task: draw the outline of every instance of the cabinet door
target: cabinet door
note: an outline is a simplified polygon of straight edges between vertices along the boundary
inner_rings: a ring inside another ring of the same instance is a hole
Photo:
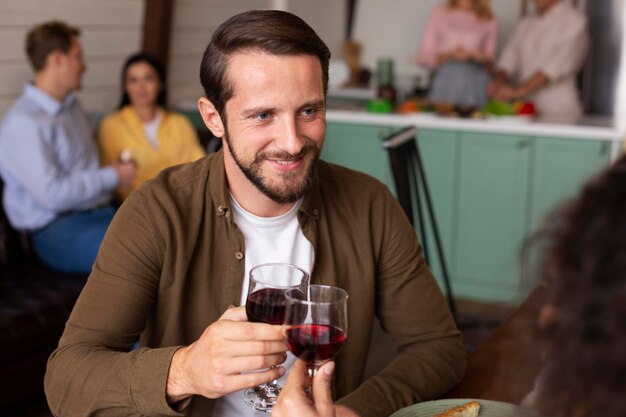
[[[454,212],[457,189],[456,184],[458,173],[458,154],[459,140],[457,132],[441,130],[418,130],[418,143],[434,210],[449,275],[452,281],[453,240],[454,226]],[[445,290],[443,283],[442,267],[437,254],[434,233],[431,223],[427,217],[426,226],[426,237],[420,236],[425,243],[426,251],[429,256],[429,264],[441,287]],[[426,213],[426,202],[422,198],[423,213]]]
[[[529,185],[530,138],[522,136],[473,133],[463,133],[461,143],[458,212],[458,233],[455,240],[455,284],[458,294],[476,299],[508,301],[517,298],[520,286],[518,262],[519,244],[524,238],[527,227],[527,200]]]
[[[326,136],[321,155],[323,160],[366,173],[385,183],[393,193],[395,189],[387,154],[381,147],[382,139],[393,132],[400,129],[392,127],[335,123],[328,123]]]
[[[534,158],[532,177],[531,212],[531,231],[535,230],[550,212],[567,199],[574,197],[580,190],[582,185],[603,168],[607,166],[610,160],[610,143],[596,140],[579,140],[556,138],[535,138]]]

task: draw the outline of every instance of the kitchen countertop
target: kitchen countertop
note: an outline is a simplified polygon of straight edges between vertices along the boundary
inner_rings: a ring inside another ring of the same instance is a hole
[[[481,119],[464,118],[448,116],[440,116],[434,113],[418,113],[394,114],[372,113],[365,111],[365,100],[372,98],[375,93],[372,89],[349,88],[329,89],[327,107],[327,121],[332,122],[396,126],[401,127],[411,125],[423,128],[473,131],[553,137],[563,137],[575,139],[591,139],[615,141],[621,142],[626,136],[626,126],[617,126],[614,122],[613,118],[604,116],[585,116],[578,120],[533,119],[525,117],[493,117]]]

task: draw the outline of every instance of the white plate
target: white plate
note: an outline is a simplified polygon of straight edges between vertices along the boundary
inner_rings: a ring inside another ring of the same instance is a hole
[[[393,413],[390,417],[430,417],[454,407],[470,402],[473,399],[442,399],[439,400],[423,402],[404,408]],[[478,399],[480,406],[479,417],[543,417],[540,413],[526,408],[508,403]]]

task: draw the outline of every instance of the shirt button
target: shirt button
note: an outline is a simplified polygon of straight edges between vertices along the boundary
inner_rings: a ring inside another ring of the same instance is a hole
[[[236,252],[235,254],[235,258],[238,260],[240,260],[244,258],[244,254],[241,252]]]
[[[318,209],[314,209],[313,212],[313,213],[316,217],[319,213],[319,210]]]

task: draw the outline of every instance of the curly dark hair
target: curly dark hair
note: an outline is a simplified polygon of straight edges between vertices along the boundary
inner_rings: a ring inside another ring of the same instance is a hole
[[[543,278],[549,287],[548,302],[554,307],[555,315],[542,332],[547,346],[542,384],[536,404],[538,409],[549,416],[619,417],[626,416],[626,284],[626,155],[588,182],[577,198],[565,206],[542,270]]]

